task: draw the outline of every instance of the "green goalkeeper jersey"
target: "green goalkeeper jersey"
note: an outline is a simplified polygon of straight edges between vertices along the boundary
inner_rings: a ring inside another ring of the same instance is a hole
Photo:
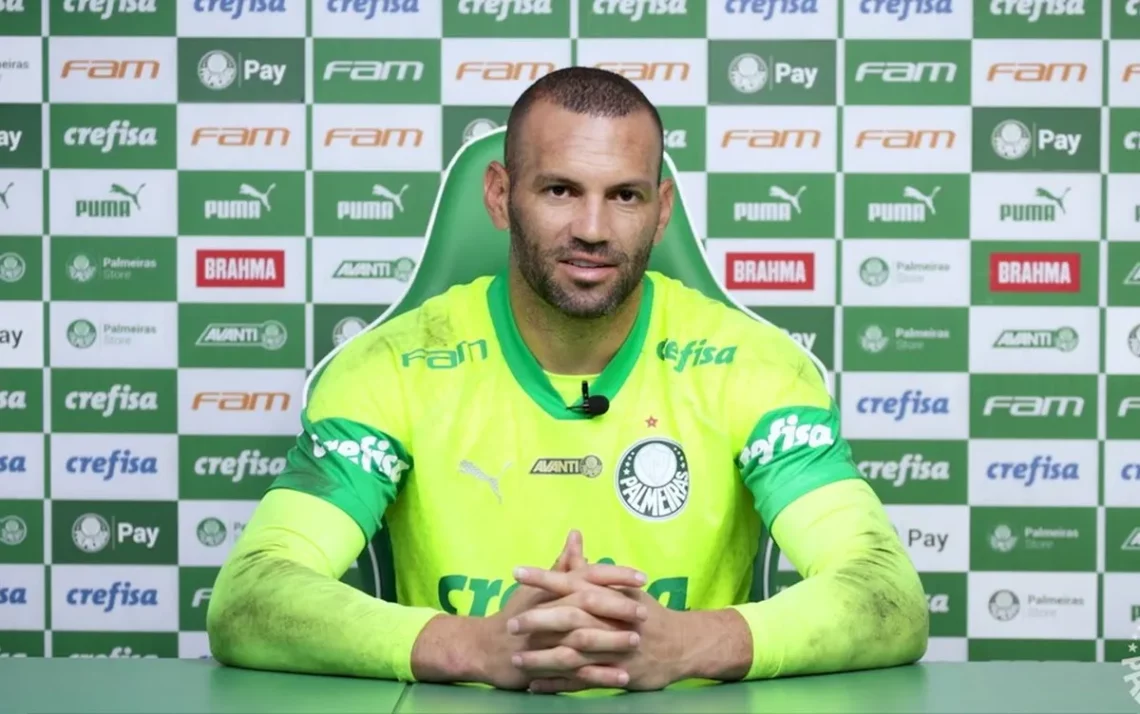
[[[505,276],[486,277],[452,288],[415,309],[354,336],[319,367],[308,384],[302,429],[285,470],[270,487],[293,489],[321,498],[351,516],[368,541],[383,527],[391,538],[397,602],[464,615],[487,616],[500,609],[515,588],[511,572],[518,565],[548,566],[571,528],[581,529],[589,560],[607,559],[648,573],[647,591],[672,609],[713,609],[748,601],[760,533],[791,501],[827,483],[861,477],[840,432],[838,410],[813,359],[781,330],[710,299],[672,279],[650,271],[644,278],[643,298],[632,331],[606,369],[598,375],[555,375],[544,371],[524,343],[513,319]],[[593,418],[572,407],[582,402],[582,381],[609,400],[609,410]]]

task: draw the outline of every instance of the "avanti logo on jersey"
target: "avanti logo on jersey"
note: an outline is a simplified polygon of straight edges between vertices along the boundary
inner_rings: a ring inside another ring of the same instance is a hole
[[[727,287],[731,290],[815,290],[815,254],[795,252],[728,252],[725,257],[726,265]]]
[[[198,249],[196,253],[196,285],[200,288],[280,288],[285,286],[285,250],[233,249]]]
[[[73,607],[93,607],[104,613],[109,613],[118,608],[149,607],[159,607],[159,598],[157,588],[135,588],[130,581],[113,581],[108,588],[96,587],[72,588],[67,591],[65,598],[66,605]]]
[[[719,347],[707,344],[707,340],[703,338],[699,340],[692,340],[680,343],[671,339],[662,340],[656,347],[656,354],[660,360],[675,363],[674,371],[681,374],[688,366],[695,367],[711,364],[732,364],[737,350],[737,345]]]
[[[1031,487],[1039,481],[1080,481],[1080,463],[1059,459],[1055,460],[1052,454],[1037,454],[1027,461],[995,461],[988,464],[985,469],[986,479],[994,481],[1020,481],[1025,488]]]
[[[117,476],[138,474],[145,475],[153,475],[158,473],[158,457],[151,455],[136,455],[129,449],[113,449],[102,455],[79,455],[68,457],[64,467],[67,473],[94,476],[105,482],[111,480]]]
[[[406,471],[411,468],[410,460],[396,443],[382,435],[366,433],[361,433],[362,427],[341,423],[334,419],[325,424],[317,423],[309,434],[313,456],[317,459],[328,458],[346,462],[369,474],[375,473],[385,476],[394,484],[398,484]]]
[[[414,271],[416,263],[412,258],[404,257],[392,260],[342,260],[332,275],[333,279],[392,279],[402,282],[407,282]]]
[[[1034,252],[1016,253],[995,251],[989,255],[989,292],[1062,293],[1079,293],[1081,289],[1081,253],[1056,253]]]
[[[601,458],[591,454],[584,457],[571,458],[559,457],[538,457],[527,472],[532,475],[581,475],[591,479],[600,475],[603,469]]]

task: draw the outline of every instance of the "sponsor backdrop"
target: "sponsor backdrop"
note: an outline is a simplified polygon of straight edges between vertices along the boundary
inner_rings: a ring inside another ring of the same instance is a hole
[[[509,105],[532,79],[569,63],[605,67],[634,79],[662,109],[667,143],[715,271],[740,300],[783,327],[835,372],[848,437],[866,480],[880,493],[927,586],[934,636],[927,659],[1117,660],[1133,651],[1140,618],[1140,2],[1136,0],[288,0],[0,0],[0,656],[199,657],[208,653],[203,619],[215,574],[296,434],[305,371],[398,298],[415,266],[442,170],[463,141],[503,122]]]

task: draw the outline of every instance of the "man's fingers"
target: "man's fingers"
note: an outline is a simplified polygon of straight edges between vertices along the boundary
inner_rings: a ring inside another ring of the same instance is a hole
[[[551,677],[549,678],[535,679],[529,685],[529,691],[533,693],[546,694],[552,694],[578,691],[591,688],[590,684],[582,681],[569,678],[559,677]]]
[[[540,588],[562,596],[566,596],[586,588],[591,584],[610,587],[629,587],[638,588],[646,583],[646,575],[632,568],[607,564],[595,564],[587,566],[578,573],[557,572],[535,568],[521,567],[515,569],[514,574],[516,580],[522,584]]]
[[[648,618],[648,609],[635,600],[614,590],[602,588],[595,588],[590,590],[576,593],[559,601],[582,610],[598,619],[618,621],[618,624],[622,623],[637,624],[644,621]],[[543,609],[541,604],[537,609]]]
[[[583,537],[580,531],[576,530],[571,530],[570,539],[570,554],[568,566],[568,570],[576,570],[584,568],[589,564],[584,555],[584,548]]]
[[[508,621],[507,629],[511,634],[526,635],[551,632],[568,633],[578,629],[603,629],[606,624],[599,621],[588,613],[579,608],[568,605],[532,609],[521,613]]]
[[[570,569],[572,538],[573,540],[573,531],[568,535],[562,550],[550,570],[561,572],[568,572]]]
[[[541,693],[550,694],[564,692],[570,692],[593,688],[620,688],[626,686],[629,681],[629,676],[625,671],[619,668],[600,665],[586,665],[577,670],[574,677],[549,677],[534,679],[529,686],[529,690],[534,693]]]
[[[612,631],[593,628],[582,628],[570,632],[563,637],[560,644],[564,645],[583,653],[623,653],[635,650],[640,643],[640,637],[638,633],[625,630]]]
[[[520,670],[535,678],[564,677],[583,667],[602,664],[606,666],[606,660],[614,660],[614,655],[581,653],[569,647],[561,645],[550,649],[518,652],[512,656],[512,664]],[[607,665],[604,669],[611,669]]]

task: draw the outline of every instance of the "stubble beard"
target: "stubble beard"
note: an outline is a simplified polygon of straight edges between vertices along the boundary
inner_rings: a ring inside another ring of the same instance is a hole
[[[593,244],[579,241],[573,246],[566,246],[543,252],[527,233],[513,205],[508,202],[511,250],[521,274],[533,291],[546,303],[568,317],[585,320],[600,319],[614,314],[637,288],[647,270],[653,246],[653,231],[643,236],[636,253],[630,255],[619,253],[602,244]],[[597,257],[615,265],[618,271],[618,279],[607,287],[601,286],[587,290],[569,290],[557,281],[554,274],[560,261],[573,250]]]

